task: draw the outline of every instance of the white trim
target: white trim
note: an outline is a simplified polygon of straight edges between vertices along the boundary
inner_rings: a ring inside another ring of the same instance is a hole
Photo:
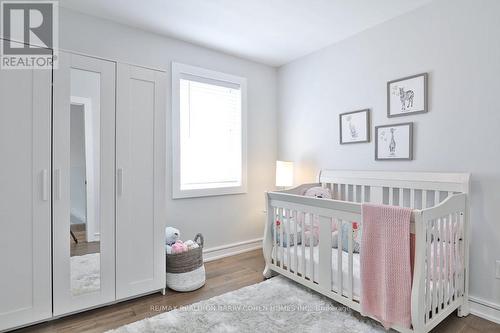
[[[472,314],[487,320],[500,324],[500,304],[496,304],[491,302],[474,296],[469,296],[470,306],[470,311]]]
[[[203,250],[204,262],[208,262],[226,257],[235,255],[243,253],[262,248],[262,238],[255,239],[234,243],[224,245],[210,248],[206,248]]]
[[[172,162],[172,198],[174,199],[236,194],[247,193],[247,82],[246,78],[241,77],[193,66],[172,62]],[[241,122],[242,126],[241,130],[242,140],[242,155],[241,186],[235,186],[203,189],[183,190],[180,189],[180,109],[180,103],[179,99],[180,91],[180,80],[183,75],[189,75],[236,84],[240,86],[241,92]]]

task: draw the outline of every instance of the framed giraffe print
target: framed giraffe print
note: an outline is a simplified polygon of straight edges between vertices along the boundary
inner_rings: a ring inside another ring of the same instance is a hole
[[[423,73],[387,82],[387,117],[394,117],[403,116],[421,113],[426,113],[428,110],[428,98],[427,93],[428,87],[428,73]]]
[[[377,126],[375,128],[375,160],[413,160],[413,125],[412,121],[407,123],[393,124],[389,125]]]

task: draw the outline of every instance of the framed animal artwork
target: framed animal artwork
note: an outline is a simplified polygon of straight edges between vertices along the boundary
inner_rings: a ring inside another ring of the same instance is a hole
[[[404,123],[378,126],[375,127],[375,160],[413,160],[413,122],[408,123]]]
[[[370,109],[365,109],[363,110],[355,111],[339,114],[339,121],[340,129],[339,127],[340,137],[340,144],[358,143],[369,142],[370,140]]]
[[[387,113],[388,117],[393,117],[404,116],[413,114],[424,113],[428,111],[428,102],[427,89],[428,73],[423,73],[387,82]]]

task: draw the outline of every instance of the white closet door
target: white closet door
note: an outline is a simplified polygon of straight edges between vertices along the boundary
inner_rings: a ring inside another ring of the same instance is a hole
[[[116,270],[116,286],[117,300],[165,288],[165,268],[164,235],[166,200],[165,194],[166,134],[166,73],[123,64],[117,64],[117,151]]]
[[[115,301],[115,255],[114,251],[115,203],[115,63],[94,58],[60,52],[59,67],[54,73],[53,160],[53,259],[54,315],[60,315]],[[86,232],[73,231],[74,225],[77,225]],[[78,243],[73,239],[70,230],[77,235]]]
[[[0,227],[0,331],[51,317],[52,312],[51,267],[50,175],[51,77],[51,70],[26,70],[0,70]]]

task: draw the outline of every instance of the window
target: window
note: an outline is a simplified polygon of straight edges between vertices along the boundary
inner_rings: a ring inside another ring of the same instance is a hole
[[[246,192],[246,79],[222,73],[177,63],[172,63],[173,157],[173,198],[181,198],[242,193]]]

